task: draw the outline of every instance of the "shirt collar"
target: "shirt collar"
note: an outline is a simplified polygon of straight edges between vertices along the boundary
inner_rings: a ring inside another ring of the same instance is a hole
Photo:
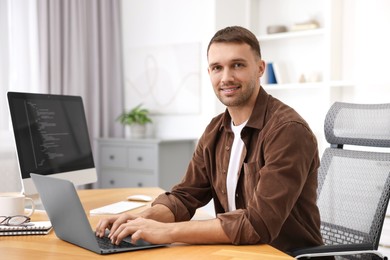
[[[269,94],[264,90],[262,86],[260,86],[260,90],[258,95],[251,115],[245,127],[249,127],[254,128],[261,130],[264,126],[264,120],[266,115],[268,99],[269,99]],[[220,127],[221,131],[223,127],[224,128],[231,130],[230,124],[231,122],[231,117],[228,111],[228,109],[226,109],[223,116],[222,123]]]

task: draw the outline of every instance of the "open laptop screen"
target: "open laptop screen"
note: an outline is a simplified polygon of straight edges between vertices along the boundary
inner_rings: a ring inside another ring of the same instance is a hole
[[[21,173],[23,179],[30,178],[30,173],[36,173],[45,175],[66,172],[75,171],[83,169],[94,168],[94,164],[82,99],[78,96],[73,96],[40,94],[8,92],[8,98],[10,111],[15,138],[20,169]]]

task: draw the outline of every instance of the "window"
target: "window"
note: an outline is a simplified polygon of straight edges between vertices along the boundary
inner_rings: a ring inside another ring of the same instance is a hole
[[[14,143],[9,138],[11,129],[9,116],[8,103],[6,99],[6,95],[7,91],[34,92],[40,91],[38,81],[39,76],[38,55],[38,35],[37,26],[38,24],[36,6],[36,0],[27,1],[23,0],[0,0],[0,86],[0,140],[4,140],[12,144]]]

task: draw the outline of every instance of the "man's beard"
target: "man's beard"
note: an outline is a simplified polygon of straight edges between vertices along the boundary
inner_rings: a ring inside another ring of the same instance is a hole
[[[233,107],[245,105],[252,95],[256,86],[256,85],[255,81],[250,81],[252,82],[249,82],[245,91],[241,91],[241,92],[238,96],[234,96],[234,98],[228,98],[230,97],[224,98],[226,97],[222,95],[221,96],[220,91],[217,96],[221,103],[228,107]],[[241,90],[243,89],[241,84],[234,83],[230,85],[234,85],[239,86]]]

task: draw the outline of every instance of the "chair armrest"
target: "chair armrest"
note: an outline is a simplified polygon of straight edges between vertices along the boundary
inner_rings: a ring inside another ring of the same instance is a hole
[[[364,244],[358,244],[344,245],[346,244],[340,245],[328,245],[318,246],[300,249],[291,252],[291,256],[298,257],[302,255],[306,255],[308,254],[313,255],[318,254],[329,253],[331,254],[325,254],[328,255],[332,255],[331,253],[335,253],[334,255],[340,255],[341,252],[356,252],[369,251],[376,250],[372,244],[368,243]],[[350,254],[354,254],[352,253],[347,253]]]

